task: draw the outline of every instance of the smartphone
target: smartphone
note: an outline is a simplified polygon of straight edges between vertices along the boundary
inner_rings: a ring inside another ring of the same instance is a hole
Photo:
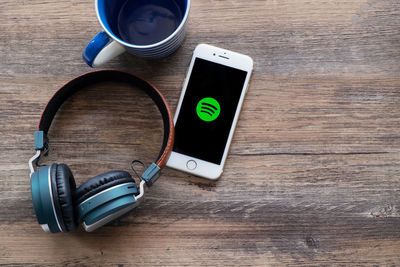
[[[253,67],[253,60],[248,56],[209,45],[201,44],[196,47],[184,82],[182,91],[174,118],[175,128],[175,144],[166,166],[209,179],[216,179],[221,176],[230,145],[239,116]]]

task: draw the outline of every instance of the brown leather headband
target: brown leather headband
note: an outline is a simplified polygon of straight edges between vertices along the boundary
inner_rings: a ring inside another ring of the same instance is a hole
[[[58,110],[66,100],[76,92],[82,90],[88,86],[103,82],[122,82],[139,88],[145,92],[154,102],[157,106],[162,115],[164,127],[164,135],[162,148],[155,162],[156,165],[161,169],[165,166],[173,146],[174,140],[174,127],[172,115],[168,105],[164,97],[157,88],[147,81],[135,75],[125,72],[114,70],[101,70],[84,74],[72,80],[59,89],[50,99],[42,113],[38,126],[38,130],[44,132],[44,136],[46,136],[55,115]]]

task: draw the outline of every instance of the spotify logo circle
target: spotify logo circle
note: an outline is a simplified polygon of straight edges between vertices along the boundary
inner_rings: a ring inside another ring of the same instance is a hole
[[[200,100],[197,105],[196,110],[198,117],[202,120],[208,122],[215,121],[213,120],[217,119],[220,114],[220,106],[218,102],[218,101],[213,98],[209,97],[207,97]]]

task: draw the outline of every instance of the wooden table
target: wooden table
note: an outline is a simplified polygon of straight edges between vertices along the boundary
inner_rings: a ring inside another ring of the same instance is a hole
[[[176,53],[164,60],[148,61],[125,54],[104,67],[131,71],[151,80],[165,95],[174,111],[193,49],[199,43],[207,43],[251,55],[255,62],[254,73],[222,178],[215,183],[170,169],[165,170],[161,179],[149,190],[145,201],[135,213],[110,226],[104,227],[93,233],[85,233],[81,228],[71,233],[53,235],[44,233],[37,224],[32,205],[27,161],[33,154],[33,134],[42,109],[53,92],[70,79],[91,69],[81,61],[81,53],[87,42],[100,28],[95,15],[93,1],[19,0],[1,0],[0,5],[0,149],[0,265],[31,266],[43,265],[194,266],[319,266],[323,265],[400,266],[400,2],[396,0],[289,0],[275,1],[193,0],[186,40]],[[51,151],[44,163],[65,162],[72,168],[78,184],[93,176],[112,169],[128,170],[131,159],[153,161],[161,143],[161,118],[144,94],[119,85],[106,84],[77,94],[63,106],[50,132]]]

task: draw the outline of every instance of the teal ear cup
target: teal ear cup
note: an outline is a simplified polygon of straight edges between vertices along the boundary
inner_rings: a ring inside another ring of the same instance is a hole
[[[38,171],[33,173],[31,177],[31,188],[32,198],[37,219],[43,230],[54,233],[61,232],[62,230],[60,225],[57,219],[56,213],[54,207],[54,203],[52,195],[50,177],[50,166],[42,166]]]
[[[53,233],[62,232],[67,232],[76,228],[75,213],[72,200],[72,193],[76,187],[72,173],[67,165],[63,164],[53,164],[50,166],[44,166],[40,168],[38,172],[33,172],[31,179],[32,196],[35,212],[39,223],[45,231],[49,231]]]
[[[82,223],[86,231],[91,231],[103,225],[111,222],[132,210],[138,205],[136,197],[140,193],[130,173],[125,171],[110,171],[92,178],[77,188],[73,194],[73,198],[75,202],[75,209],[78,223]]]
[[[90,231],[115,220],[126,214],[137,206],[135,195],[140,194],[137,187],[129,173],[121,171],[113,171],[91,179],[88,183],[97,181],[103,190],[85,199],[75,207],[74,213],[78,215],[78,222],[82,223],[86,230]],[[53,164],[49,166],[40,167],[38,171],[33,173],[31,177],[31,182],[32,198],[37,219],[43,230],[54,233],[62,232],[66,232],[75,228],[76,222],[73,227],[66,227],[65,222],[65,210],[60,210],[60,205],[73,205],[65,200],[65,193],[69,198],[73,198],[70,194],[66,194],[65,190],[61,185],[59,180],[68,177],[73,180],[72,173],[61,175],[60,169],[70,168],[63,164]],[[104,177],[109,178],[108,183],[106,183]],[[117,174],[122,174],[122,177],[118,177]],[[73,188],[75,188],[75,182],[73,182]],[[63,197],[60,196],[64,193]]]
[[[87,199],[78,205],[76,209],[78,216],[78,221],[83,222],[86,229],[90,226],[104,222],[104,224],[109,223],[117,219],[121,216],[119,211],[123,210],[125,215],[130,210],[135,208],[136,200],[134,196],[138,194],[138,190],[135,183],[132,182],[128,183],[117,185],[99,193]]]

